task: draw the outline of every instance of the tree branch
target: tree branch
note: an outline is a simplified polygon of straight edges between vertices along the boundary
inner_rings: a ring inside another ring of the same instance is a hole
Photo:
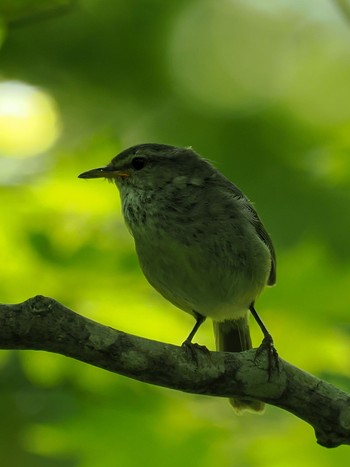
[[[280,374],[275,373],[268,382],[267,363],[263,352],[256,360],[254,350],[238,353],[211,352],[208,354],[198,351],[197,359],[193,359],[180,347],[138,337],[118,331],[78,315],[53,299],[41,296],[37,296],[20,304],[10,305],[0,305],[0,349],[41,350],[58,353],[110,371],[149,383],[192,393],[224,397],[240,397],[257,399],[289,411],[313,426],[319,444],[326,447],[334,447],[344,444],[350,444],[350,396],[330,384],[303,371],[280,359]]]

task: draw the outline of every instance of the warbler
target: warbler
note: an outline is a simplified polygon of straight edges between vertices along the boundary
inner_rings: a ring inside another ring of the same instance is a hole
[[[177,307],[195,317],[196,323],[183,345],[191,347],[194,334],[208,316],[213,320],[217,351],[239,352],[252,348],[248,319],[249,309],[264,333],[264,343],[274,351],[272,338],[257,313],[253,304],[265,286],[276,284],[276,256],[272,242],[252,204],[239,188],[231,182],[210,163],[190,148],[175,147],[163,144],[147,143],[131,147],[118,154],[107,166],[87,171],[79,175],[80,178],[105,178],[115,183],[120,193],[124,219],[133,237],[140,265],[147,280],[160,294]],[[263,411],[264,404],[259,401],[235,398],[229,400],[238,413],[244,410]]]

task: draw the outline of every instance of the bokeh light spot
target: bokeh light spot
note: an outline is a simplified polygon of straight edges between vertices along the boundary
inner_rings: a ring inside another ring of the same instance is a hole
[[[194,3],[184,10],[177,20],[170,35],[169,48],[169,67],[174,86],[179,94],[183,96],[185,101],[197,103],[211,111],[226,112],[239,111],[264,106],[279,95],[283,87],[280,71],[280,65],[283,60],[288,35],[293,26],[283,18],[279,20],[262,11],[252,12],[240,4],[226,0],[218,3],[207,1]]]
[[[36,155],[45,151],[53,145],[59,135],[60,127],[57,109],[53,100],[48,94],[33,86],[21,82],[11,81],[0,82],[0,155],[12,157],[28,157]]]

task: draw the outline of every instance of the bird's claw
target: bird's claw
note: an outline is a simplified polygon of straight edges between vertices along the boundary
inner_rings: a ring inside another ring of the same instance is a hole
[[[193,343],[189,341],[185,340],[182,345],[182,347],[190,358],[196,362],[198,363],[198,351],[204,355],[209,356],[210,352],[206,346],[198,344],[199,343]]]
[[[276,369],[278,373],[280,372],[279,361],[279,357],[276,349],[275,349],[272,337],[269,333],[264,338],[262,342],[256,351],[255,360],[260,356],[262,352],[267,351],[268,367],[268,380],[270,381],[272,376],[273,370]]]

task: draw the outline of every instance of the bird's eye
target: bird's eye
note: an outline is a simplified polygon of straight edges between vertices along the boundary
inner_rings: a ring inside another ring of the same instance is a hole
[[[142,157],[136,157],[132,159],[131,163],[132,167],[136,170],[141,170],[146,164],[146,158]]]

